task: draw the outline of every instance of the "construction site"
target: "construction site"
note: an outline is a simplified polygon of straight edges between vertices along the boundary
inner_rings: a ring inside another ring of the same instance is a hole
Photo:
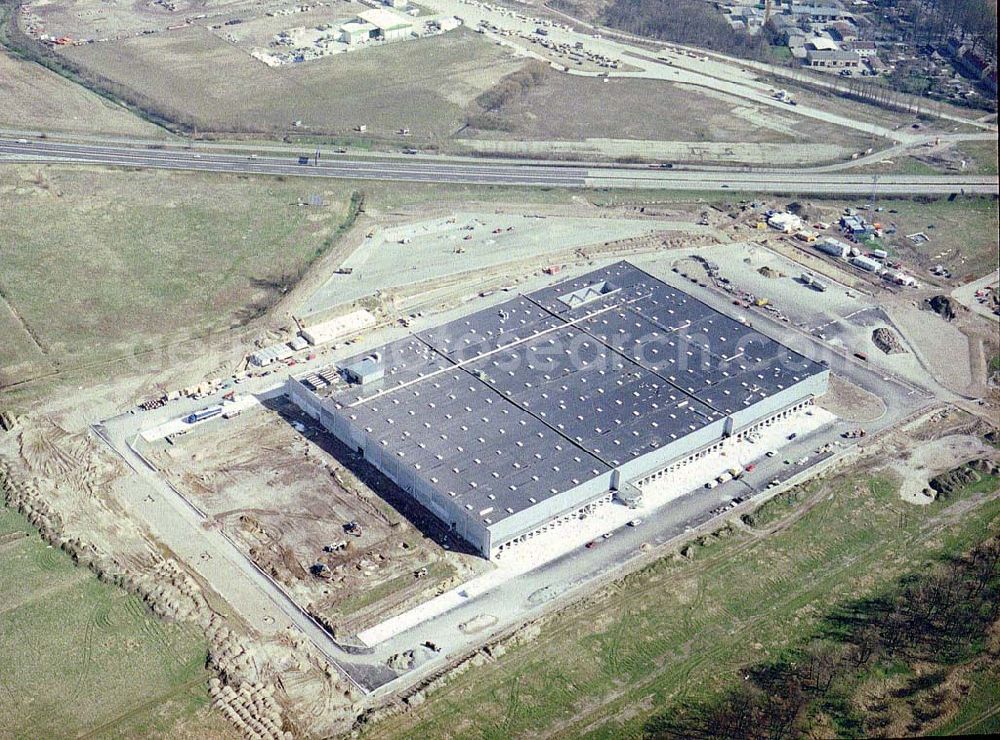
[[[595,503],[638,499],[646,482],[689,464],[722,446],[724,439],[752,434],[762,425],[800,409],[825,393],[829,370],[693,300],[623,261],[344,361],[337,376],[323,371],[289,381],[289,395],[348,447],[356,450],[484,555],[491,557],[587,510],[593,513]]]
[[[690,552],[691,542],[863,457],[902,424],[937,412],[935,396],[971,399],[987,393],[989,378],[975,358],[992,351],[981,308],[991,279],[959,289],[893,244],[898,237],[886,233],[873,245],[834,220],[850,202],[689,202],[595,199],[511,207],[493,203],[367,205],[335,253],[317,263],[274,311],[284,312],[227,364],[208,363],[200,354],[182,382],[140,392],[134,407],[88,419],[87,446],[53,427],[25,429],[10,479],[21,465],[57,478],[91,455],[103,463],[84,475],[90,492],[109,479],[114,503],[161,541],[195,576],[136,580],[143,593],[170,592],[165,614],[212,624],[214,609],[234,609],[253,637],[238,648],[214,625],[211,651],[228,671],[239,665],[249,688],[281,678],[266,718],[312,732],[343,732],[358,712],[422,694],[454,669],[531,634],[531,623],[574,602],[597,583],[659,560],[663,551]],[[900,505],[925,507],[989,478],[993,456],[972,411],[943,448],[933,432],[910,443],[917,468],[902,467],[896,452],[877,469],[900,478]],[[228,718],[248,724],[265,689],[230,695],[222,682],[211,690]],[[852,263],[851,247],[876,261],[876,271]],[[30,489],[16,489],[23,507],[41,506]],[[152,557],[133,539],[132,568]],[[914,287],[886,275],[916,275]],[[898,232],[917,229],[899,213]],[[105,527],[90,512],[85,528]],[[123,536],[109,524],[107,542]],[[196,583],[212,584],[205,599]]]
[[[482,570],[473,558],[444,549],[449,537],[424,512],[401,496],[378,471],[351,458],[350,452],[287,400],[279,397],[218,425],[205,424],[194,434],[177,434],[149,444],[142,452],[166,473],[168,479],[256,564],[285,587],[308,611],[332,630],[350,635],[378,621],[380,614],[410,606]]]
[[[605,0],[4,0],[0,19],[0,738],[607,738],[836,738],[1000,735],[1000,303],[995,0],[777,1]]]

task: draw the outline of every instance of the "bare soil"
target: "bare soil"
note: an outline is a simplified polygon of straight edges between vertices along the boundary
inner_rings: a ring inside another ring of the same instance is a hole
[[[309,610],[343,632],[353,633],[436,593],[484,564],[472,556],[444,550],[444,533],[433,531],[420,510],[396,510],[368,487],[391,492],[392,484],[348,458],[354,457],[295,406],[283,399],[268,409],[253,409],[236,418],[202,426],[198,430],[155,444],[152,456],[189,499],[209,514],[259,566],[281,582]],[[348,532],[348,523],[357,522],[360,537]]]
[[[884,402],[876,396],[855,385],[835,374],[831,374],[828,392],[816,400],[819,406],[847,421],[870,422],[880,418],[886,411]]]

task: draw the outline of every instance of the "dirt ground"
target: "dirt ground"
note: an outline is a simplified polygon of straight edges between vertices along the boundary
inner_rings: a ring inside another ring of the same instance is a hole
[[[423,208],[419,215],[425,217],[385,228],[374,227],[342,265],[354,271],[349,275],[333,275],[298,311],[297,316],[310,316],[369,295],[423,282],[432,283],[460,273],[480,274],[503,271],[503,265],[535,258],[543,261],[548,253],[557,264],[565,254],[586,246],[653,235],[679,237],[706,233],[709,229],[697,225],[686,215],[675,220],[659,219],[637,214],[628,218],[614,217],[591,207],[555,208],[536,208],[521,205],[520,213],[508,212],[514,209],[442,210],[435,219]],[[475,280],[469,280],[471,290]]]
[[[285,585],[298,601],[341,633],[352,634],[433,595],[486,565],[475,557],[445,550],[439,542],[447,542],[422,510],[411,508],[396,509],[369,489],[392,496],[393,485],[360,462],[347,467],[340,460],[350,460],[351,454],[290,402],[282,400],[269,409],[255,408],[234,419],[203,425],[196,431],[153,444],[151,456],[189,500],[210,515],[263,569]],[[349,533],[345,525],[354,520],[360,527],[360,537]]]
[[[884,403],[881,399],[835,374],[831,373],[828,392],[816,400],[817,405],[845,420],[863,423],[878,420],[885,412],[886,408]]]
[[[892,468],[902,480],[899,496],[905,501],[921,505],[930,504],[934,499],[924,494],[930,478],[947,471],[968,460],[992,452],[979,436],[973,435],[949,435],[921,444],[913,449],[908,458],[895,464]]]
[[[63,78],[40,65],[21,60],[0,49],[0,127],[30,131],[38,130],[57,131],[78,134],[99,134],[140,136],[146,138],[159,138],[167,135],[163,129],[147,122],[123,108]]]
[[[975,458],[1000,459],[1000,452],[985,441],[983,436],[990,426],[965,411],[948,407],[930,414],[907,428],[896,433],[886,444],[886,453],[893,461],[885,468],[901,482],[899,495],[903,500],[914,504],[925,505],[934,501],[933,497],[925,495],[930,479]]]
[[[974,380],[971,366],[969,338],[954,324],[946,321],[931,311],[923,311],[911,305],[905,304],[889,307],[889,314],[904,336],[919,354],[922,361],[935,379],[947,388],[958,393],[967,393]]]

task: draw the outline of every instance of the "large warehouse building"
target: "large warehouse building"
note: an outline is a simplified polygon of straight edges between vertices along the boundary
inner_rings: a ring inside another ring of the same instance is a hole
[[[806,404],[826,391],[829,370],[623,261],[610,266],[478,312],[351,359],[328,371],[289,381],[289,395],[339,439],[358,452],[488,558],[549,525],[629,490],[717,448],[727,437],[740,435]]]

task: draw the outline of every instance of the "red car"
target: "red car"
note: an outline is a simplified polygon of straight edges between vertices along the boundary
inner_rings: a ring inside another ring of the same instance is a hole
[[[596,547],[598,543],[597,541],[590,541],[584,546],[589,549]]]

